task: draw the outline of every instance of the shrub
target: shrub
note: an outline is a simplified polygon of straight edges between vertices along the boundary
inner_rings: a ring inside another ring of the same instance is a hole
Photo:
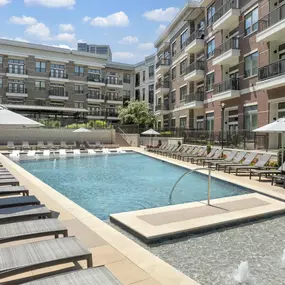
[[[209,143],[207,146],[207,153],[208,155],[211,151],[211,145]]]

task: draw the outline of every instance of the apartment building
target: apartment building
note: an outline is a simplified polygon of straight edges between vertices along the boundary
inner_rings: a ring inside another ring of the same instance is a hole
[[[40,45],[6,40],[0,40],[0,103],[9,109],[36,119],[55,119],[63,121],[65,123],[77,121],[82,122],[90,119],[99,120],[103,120],[114,123],[119,122],[118,115],[118,107],[123,105],[124,99],[128,101],[133,91],[133,77],[134,67],[123,64],[108,62],[105,56]]]
[[[283,0],[270,1],[266,0],[256,0],[246,1],[242,0],[220,1],[202,0],[198,2],[189,2],[160,37],[155,44],[157,48],[155,107],[159,127],[184,127],[195,130],[205,130],[218,132],[223,128],[227,131],[250,130],[263,125],[285,115],[285,37],[285,6]],[[271,135],[270,140],[270,147],[278,147],[277,135]]]
[[[147,57],[146,56],[145,60],[135,65],[134,68],[135,76],[134,74],[135,85],[134,83],[135,88],[134,95],[133,99],[136,100],[140,101],[144,101],[149,104],[150,109],[153,110],[154,106],[154,101],[155,79],[155,63],[156,55],[151,55]]]
[[[77,45],[77,50],[81,52],[86,52],[93,53],[99,55],[106,56],[109,61],[112,61],[112,53],[111,49],[109,45],[103,45],[89,44],[81,42],[80,41]]]

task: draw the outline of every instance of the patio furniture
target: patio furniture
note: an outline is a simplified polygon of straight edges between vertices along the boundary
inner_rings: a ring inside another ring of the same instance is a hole
[[[47,148],[43,141],[38,141],[37,145],[38,149],[46,149]]]
[[[178,148],[178,145],[170,144],[164,149],[159,149],[156,151],[154,152],[157,154],[161,154],[165,152],[174,151]]]
[[[29,205],[40,205],[40,201],[34,196],[18,196],[20,197],[16,197],[2,198],[0,200],[0,209],[13,207],[17,207]]]
[[[66,154],[67,154],[65,149],[59,149],[59,155],[62,156],[66,156]]]
[[[7,172],[8,173],[2,173],[2,175],[0,175],[0,181],[4,179],[16,179],[12,174]]]
[[[103,148],[103,144],[99,141],[96,141],[94,147],[95,149],[99,149],[97,148],[102,149]]]
[[[176,150],[172,152],[173,151],[167,152],[166,156],[167,155],[168,156],[171,156],[173,154],[179,153],[183,151],[184,148],[185,150],[185,146],[181,145],[181,146],[176,149]]]
[[[22,284],[23,285],[80,285],[119,285],[123,284],[104,266],[99,267],[91,268],[81,270],[73,271],[68,273],[60,274],[55,276],[37,280]]]
[[[248,175],[249,175],[250,171],[248,170],[255,169],[261,169],[265,167],[265,166],[269,161],[271,157],[271,155],[269,154],[263,154],[255,165],[251,166],[236,166],[231,168],[234,170],[236,170],[236,175],[240,174],[238,173],[242,173]]]
[[[194,157],[201,157],[205,156],[206,152],[207,152],[207,148],[206,147],[203,147],[199,148],[197,153],[195,154],[184,155],[183,157],[183,161],[185,161],[185,157],[186,158],[188,162]]]
[[[88,153],[89,155],[93,155],[97,153],[93,150],[95,149],[88,149]]]
[[[194,151],[195,147],[191,146],[183,153],[181,152],[176,154],[175,157],[176,159],[180,159],[181,161],[182,156],[188,154],[190,154]]]
[[[47,141],[47,148],[53,150],[53,149],[57,149],[57,146],[54,145],[53,141]]]
[[[159,147],[154,147],[148,148],[145,150],[152,152],[156,151],[157,150],[161,149],[161,150],[166,148],[168,145],[166,142],[165,143],[161,143],[163,144]]]
[[[13,186],[19,186],[19,181],[17,179],[13,178],[8,178],[10,179],[0,179],[0,186],[10,185]]]
[[[29,150],[27,154],[27,156],[35,156],[36,155],[36,151],[34,150]]]
[[[202,166],[203,165],[204,166],[206,161],[212,161],[220,158],[223,153],[223,149],[216,149],[216,150],[213,156],[211,157],[206,157],[197,159],[197,164],[198,166],[200,161]]]
[[[172,158],[176,158],[181,154],[185,154],[190,150],[193,148],[190,146],[184,146],[181,151],[171,153],[170,156],[174,157]]]
[[[203,165],[204,167],[207,162],[208,164],[208,168],[212,166],[213,164],[216,167],[217,164],[220,163],[224,162],[228,162],[232,161],[237,154],[239,152],[236,150],[232,150],[228,156],[226,158],[222,159],[208,159],[204,161],[203,160]]]
[[[188,152],[188,150],[185,154],[181,154],[179,155],[181,160],[183,157],[187,157],[189,156],[198,154],[199,150],[202,148],[200,147],[193,147],[191,151]]]
[[[23,141],[22,144],[22,148],[23,150],[27,150],[31,149],[31,148],[28,141]]]
[[[50,218],[52,217],[52,213],[49,209],[44,206],[46,205],[30,205],[26,206],[16,207],[6,208],[0,209],[0,224],[8,223],[26,220],[38,218]]]
[[[15,148],[14,141],[8,141],[7,144],[7,149],[10,150],[14,150]]]
[[[227,165],[239,164],[244,157],[246,156],[246,152],[242,151],[243,152],[240,152],[235,156],[231,162],[226,162],[224,161],[216,163],[216,164],[214,163],[216,170],[220,170],[221,166],[223,169],[225,165],[229,166]]]
[[[80,149],[74,149],[73,152],[74,155],[79,155],[80,157],[81,154]]]
[[[251,180],[252,176],[258,176],[259,178],[259,182],[261,181],[261,177],[263,176],[267,177],[269,175],[277,175],[282,173],[282,164],[278,169],[274,168],[275,169],[270,169],[270,167],[265,167],[265,169],[260,170],[254,169],[250,169],[250,173],[249,177]],[[283,164],[283,169],[285,169],[285,161]]]
[[[60,143],[60,147],[64,149],[67,149],[68,147],[66,143],[66,141],[61,141]]]
[[[281,174],[282,175],[273,175],[271,178],[271,185],[275,184],[273,183],[276,182],[274,183],[281,182],[282,182],[283,186],[284,189],[285,187],[285,176]]]
[[[217,152],[217,148],[212,148],[210,152],[206,155],[208,156],[196,157],[191,158],[191,162],[192,164],[195,163],[198,165],[200,161],[201,161],[212,158],[215,154]],[[221,155],[217,156],[220,157],[220,156]]]
[[[92,267],[92,256],[88,249],[84,246],[74,237],[66,237],[63,238],[47,240],[24,244],[0,248],[0,278],[8,277],[13,275],[51,266],[63,264],[71,262],[77,262],[86,259],[88,267]]]
[[[66,227],[57,219],[41,219],[39,220],[34,220],[0,225],[0,243],[2,243],[20,240],[41,237],[48,236],[52,236],[54,235],[56,239],[62,234],[64,238],[68,236],[68,231]]]
[[[249,166],[253,161],[256,158],[257,154],[258,153],[251,152],[253,153],[249,153],[242,162],[237,164],[223,165],[224,169],[224,172],[228,172],[230,174],[232,169],[234,169],[234,167],[241,166]]]
[[[50,156],[50,150],[44,150],[43,152],[43,156]]]
[[[24,196],[29,196],[29,191],[26,187],[22,186],[0,186],[0,196],[5,195],[17,195],[22,194]]]

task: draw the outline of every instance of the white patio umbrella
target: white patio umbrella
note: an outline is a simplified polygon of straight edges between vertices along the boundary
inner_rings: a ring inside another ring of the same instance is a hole
[[[157,135],[161,135],[159,134],[161,133],[157,132],[151,128],[151,129],[148,130],[140,134],[145,135],[149,135],[150,137],[150,146],[152,143],[151,144],[152,141],[152,136]]]
[[[11,111],[4,107],[5,106],[0,105],[0,127],[13,128],[25,127],[28,128],[35,128],[43,126],[43,125],[35,121],[16,113]]]
[[[272,133],[279,133],[281,134],[282,150],[282,173],[283,171],[284,156],[283,152],[284,142],[285,124],[285,118],[281,118],[277,120],[264,126],[257,129],[253,130],[253,132],[257,132]]]
[[[86,133],[90,133],[91,131],[85,128],[82,127],[78,129],[72,132],[75,133],[79,133],[81,138],[81,142],[83,145],[83,134]]]

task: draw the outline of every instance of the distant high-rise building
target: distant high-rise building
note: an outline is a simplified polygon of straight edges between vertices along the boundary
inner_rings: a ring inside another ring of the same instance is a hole
[[[113,60],[112,59],[112,53],[111,49],[109,45],[100,45],[90,44],[90,45],[86,43],[78,43],[78,45],[77,50],[81,52],[87,52],[96,54],[101,55],[106,55],[109,61]]]

